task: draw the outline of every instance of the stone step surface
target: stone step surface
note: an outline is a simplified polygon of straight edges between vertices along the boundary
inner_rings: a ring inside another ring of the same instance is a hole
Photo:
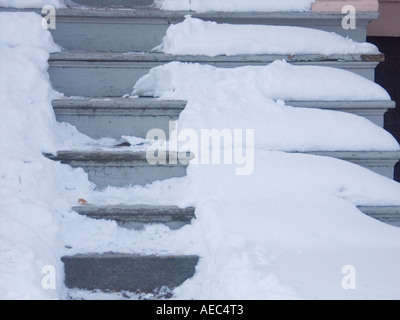
[[[339,159],[350,162],[363,167],[388,178],[393,180],[394,174],[394,169],[395,165],[399,162],[400,158],[400,151],[354,151],[356,152],[348,151],[315,151],[313,152],[307,152],[310,154],[331,157]]]
[[[82,215],[95,219],[102,219],[116,221],[122,227],[140,230],[146,225],[153,224],[164,224],[174,230],[178,229],[186,225],[190,224],[195,217],[195,207],[181,208],[174,206],[160,206],[138,205],[85,205],[81,206],[73,207],[72,210]],[[359,210],[365,214],[384,223],[400,226],[400,206],[358,206]]]
[[[371,217],[385,223],[390,224],[397,227],[400,227],[400,206],[360,206],[359,208],[362,212]]]
[[[144,185],[159,180],[186,176],[187,162],[182,159],[191,159],[193,155],[173,153],[165,155],[165,164],[149,164],[155,159],[150,156],[146,156],[146,152],[124,151],[61,151],[56,155],[45,154],[49,159],[70,165],[75,168],[83,168],[88,174],[89,180],[95,184],[100,189],[108,186],[123,187],[133,185]]]
[[[165,287],[172,289],[179,286],[185,281],[193,276],[200,257],[193,255],[170,255],[166,256],[158,255],[140,255],[109,253],[104,254],[83,254],[72,256],[66,256],[62,257],[65,271],[65,283],[68,288],[74,288],[88,290],[99,290],[108,292],[123,291],[136,292],[140,293],[147,292],[154,292]]]
[[[168,136],[169,130],[169,122],[177,120],[186,105],[186,101],[174,101],[162,100],[151,98],[111,98],[107,99],[91,98],[76,98],[68,99],[53,100],[53,107],[57,120],[61,122],[67,122],[77,127],[79,131],[95,139],[105,137],[119,138],[124,135],[128,135],[145,138],[149,130],[157,128],[162,129]],[[294,107],[315,108],[337,111],[346,112],[365,117],[377,125],[383,128],[384,120],[384,115],[386,111],[395,107],[395,101],[289,101],[285,103]]]
[[[387,111],[396,107],[395,101],[287,101],[286,105],[297,107],[310,108],[315,108],[350,113],[356,115],[361,116],[369,120],[374,123],[380,127],[384,128],[384,116]]]
[[[157,128],[163,130],[168,137],[169,131],[169,122],[177,120],[180,114],[186,105],[186,101],[170,101],[145,98],[113,98],[111,99],[65,99],[53,101],[53,107],[57,121],[63,122],[67,122],[77,127],[79,131],[95,139],[105,137],[119,138],[124,135],[128,135],[145,138],[149,130]]]
[[[107,186],[112,186],[121,187],[131,185],[144,185],[159,180],[185,176],[187,168],[187,161],[180,160],[191,159],[194,155],[172,153],[172,155],[166,154],[166,164],[151,165],[148,160],[154,160],[146,156],[146,152],[120,151],[61,151],[56,155],[46,155],[49,159],[70,165],[75,168],[83,168],[88,174],[89,180],[96,184],[97,188],[103,188]],[[394,151],[362,151],[358,152],[346,151],[317,151],[306,153],[310,154],[331,157],[347,161],[366,168],[374,172],[389,178],[393,179],[394,171],[394,167],[400,158],[400,152]]]
[[[315,65],[339,68],[353,72],[373,81],[375,77],[375,68],[384,58],[382,54],[365,56],[361,55],[341,55],[333,56],[311,55],[284,56],[278,55],[219,56],[215,57],[197,56],[178,56],[159,53],[141,53],[137,52],[127,53],[114,53],[63,52],[52,54],[49,60],[49,74],[54,88],[68,96],[97,97],[121,97],[132,92],[134,84],[152,68],[172,61],[193,62],[212,65],[219,67],[230,68],[245,66],[258,66],[267,65],[276,60],[286,59],[288,63],[299,65]]]
[[[82,215],[95,219],[99,219],[112,220],[117,222],[119,226],[131,229],[142,230],[145,225],[154,224],[163,224],[174,230],[178,229],[186,225],[190,224],[195,217],[195,208],[191,207],[187,208],[181,208],[174,206],[161,206],[139,205],[87,205],[83,206],[73,207],[72,210]]]
[[[110,10],[87,8],[70,8],[57,10],[57,28],[51,31],[55,41],[67,50],[102,51],[102,52],[115,51],[125,52],[134,51],[148,51],[160,44],[170,24],[175,24],[183,21],[186,15],[190,14],[194,17],[206,20],[215,21],[219,23],[294,26],[312,28],[335,33],[351,38],[357,41],[365,41],[367,25],[370,21],[379,17],[379,12],[357,12],[357,28],[345,30],[342,26],[343,14],[337,13],[294,12],[290,13],[278,12],[238,12],[234,13],[214,12],[197,13],[184,11],[176,12],[159,10],[155,8],[136,7],[134,3],[130,6],[127,0],[116,0],[115,6],[121,5],[127,7],[121,10]],[[108,6],[105,0],[97,1],[88,1],[88,6]]]

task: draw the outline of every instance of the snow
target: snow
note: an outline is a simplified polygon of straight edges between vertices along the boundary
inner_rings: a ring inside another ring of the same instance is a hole
[[[201,12],[212,11],[233,12],[237,11],[248,12],[293,12],[291,11],[299,12],[310,11],[312,3],[316,0],[281,0],[277,1],[273,0],[249,0],[245,1],[241,0],[217,0],[219,1],[211,0],[155,0],[156,6],[164,10],[169,10],[182,11],[187,10]]]
[[[11,8],[17,8],[21,9],[28,8],[43,8],[43,7],[48,5],[53,6],[56,8],[61,8],[65,7],[65,1],[63,0],[0,0],[0,7]]]
[[[249,54],[276,54],[287,55],[310,54],[326,55],[341,54],[379,54],[379,50],[373,44],[356,42],[351,39],[343,37],[335,33],[308,28],[282,26],[248,25],[219,24],[209,21],[205,21],[187,16],[183,22],[170,26],[160,46],[154,49],[168,54],[181,55],[204,55],[209,56],[228,55],[226,56]]]
[[[362,117],[340,112],[306,108],[295,108],[273,100],[301,101],[328,100],[332,101],[361,100],[389,100],[387,92],[380,86],[356,74],[332,68],[309,66],[294,66],[282,61],[277,61],[265,67],[244,67],[232,69],[219,68],[195,64],[174,62],[154,68],[136,83],[133,95],[147,95],[174,100],[187,100],[188,104],[180,116],[178,123],[178,133],[193,129],[200,137],[202,129],[254,129],[256,148],[271,150],[292,151],[344,151],[399,150],[399,145],[389,133]]]
[[[155,254],[198,254],[201,258],[194,277],[175,290],[175,299],[394,299],[400,298],[399,258],[400,230],[366,216],[357,209],[357,205],[400,205],[400,184],[356,165],[332,158],[287,152],[317,149],[398,150],[399,146],[388,133],[362,118],[337,112],[287,107],[282,100],[388,100],[389,96],[382,88],[363,78],[344,71],[327,68],[291,66],[282,60],[265,67],[246,67],[234,69],[222,69],[194,64],[172,63],[154,69],[136,84],[134,94],[156,95],[163,99],[184,99],[189,103],[178,121],[178,128],[198,131],[204,128],[255,129],[254,170],[250,175],[236,176],[236,165],[205,165],[190,163],[186,177],[154,182],[146,186],[112,187],[97,191],[84,171],[47,160],[41,152],[55,152],[60,149],[111,149],[118,139],[91,139],[65,123],[56,123],[50,100],[62,97],[50,87],[47,60],[50,52],[58,51],[48,32],[41,28],[41,16],[31,13],[0,13],[0,30],[10,30],[10,35],[2,34],[0,40],[0,103],[2,110],[0,121],[0,299],[121,298],[125,295],[67,291],[63,283],[63,268],[60,257],[66,254],[109,252]],[[138,204],[196,206],[196,220],[176,232],[162,225],[151,225],[140,231],[124,229],[112,221],[94,220],[71,211],[81,197],[91,204]],[[343,266],[353,265],[357,273],[357,290],[342,289]],[[54,266],[56,274],[56,290],[45,290],[42,286],[43,266]],[[136,150],[143,139],[125,136],[134,146],[117,150]]]
[[[59,297],[59,291],[42,289],[41,282],[43,277],[42,268],[47,265],[52,265],[61,276],[62,266],[59,259],[62,246],[58,232],[57,213],[69,206],[60,196],[61,190],[59,186],[58,173],[53,163],[42,156],[43,151],[52,152],[56,150],[52,132],[55,120],[50,101],[57,96],[50,87],[47,71],[49,52],[59,51],[48,32],[42,28],[40,16],[32,13],[0,13],[0,30],[8,30],[9,32],[2,32],[0,40],[0,102],[2,115],[0,121],[1,150],[0,155],[0,204],[1,208],[0,225],[0,299],[46,299]],[[56,286],[61,287],[63,279],[59,275]]]

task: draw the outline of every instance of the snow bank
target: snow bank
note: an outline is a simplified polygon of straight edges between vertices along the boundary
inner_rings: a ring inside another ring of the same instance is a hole
[[[217,0],[219,1],[211,0],[155,0],[156,6],[164,10],[187,10],[200,12],[213,11],[233,12],[238,11],[246,12],[257,11],[263,12],[294,11],[310,11],[312,3],[316,0],[278,0],[280,1],[272,0],[249,0],[245,1],[241,0]]]
[[[291,101],[329,100],[334,101],[359,100],[389,100],[387,92],[376,84],[358,75],[338,69],[309,66],[294,66],[282,61],[277,61],[265,67],[244,67],[233,69],[217,68],[210,66],[174,62],[152,69],[149,74],[140,79],[135,86],[133,94],[154,96],[166,99],[187,100],[188,104],[180,116],[178,123],[178,131],[191,128],[200,134],[201,129],[255,129],[255,146],[262,149],[288,151],[347,150],[351,151],[374,150],[399,150],[399,145],[389,133],[364,118],[350,114],[331,111],[285,106],[282,101],[273,101],[279,99]]]
[[[47,5],[50,5],[55,7],[56,8],[61,8],[65,7],[65,3],[64,0],[0,0],[0,7],[11,8],[17,8],[21,9],[28,8],[41,8]]]
[[[214,22],[200,20],[189,16],[181,23],[169,27],[161,45],[155,49],[168,54],[183,55],[203,55],[207,56],[253,54],[280,54],[284,55],[307,54],[321,54],[325,55],[340,54],[378,54],[379,50],[374,45],[367,43],[358,43],[351,39],[343,37],[335,33],[306,28],[283,26],[247,25],[218,24]]]
[[[62,267],[59,257],[62,247],[58,232],[58,214],[64,209],[68,209],[68,204],[61,199],[61,190],[59,186],[59,174],[55,164],[42,156],[42,152],[55,152],[53,129],[55,120],[50,100],[56,96],[50,85],[47,72],[49,52],[57,51],[58,47],[54,44],[49,33],[41,27],[42,20],[40,16],[33,13],[0,13],[0,30],[8,30],[0,35],[0,104],[1,108],[0,127],[1,146],[0,157],[0,236],[0,299],[39,299],[56,298],[61,295],[59,289],[63,286]],[[46,290],[42,287],[43,271],[48,272],[47,265],[53,267],[56,273],[56,290]]]

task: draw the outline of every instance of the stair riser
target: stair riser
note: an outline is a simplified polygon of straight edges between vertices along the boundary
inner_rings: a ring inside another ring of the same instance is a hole
[[[87,290],[120,291],[141,292],[153,292],[165,286],[171,289],[179,286],[186,280],[193,277],[199,258],[196,256],[172,256],[168,257],[152,256],[135,256],[111,255],[91,255],[80,257],[62,257],[65,269],[65,283],[68,288],[75,288]]]
[[[77,127],[79,131],[95,139],[105,137],[119,138],[124,135],[128,135],[145,138],[149,130],[156,128],[161,128],[168,136],[169,128],[169,122],[179,119],[179,111],[174,110],[170,111],[161,110],[151,115],[146,115],[148,112],[127,113],[116,111],[111,109],[106,112],[101,111],[82,109],[55,109],[56,120],[62,122],[67,122]],[[382,128],[384,124],[384,115],[387,109],[353,109],[326,109],[329,110],[346,112],[364,117]]]
[[[55,41],[66,50],[93,51],[106,51],[125,52],[134,51],[145,52],[149,51],[161,43],[170,24],[175,24],[183,21],[185,13],[175,13],[161,14],[154,15],[150,17],[122,17],[115,13],[115,17],[108,13],[108,17],[94,16],[83,17],[75,16],[68,16],[59,9],[57,19],[57,28],[51,31]],[[245,14],[240,18],[220,17],[220,14],[196,14],[192,13],[194,17],[199,17],[205,20],[211,20],[220,23],[247,24],[257,24],[291,26],[307,27],[335,33],[360,41],[366,41],[366,26],[370,19],[358,18],[356,30],[346,30],[342,28],[342,15],[338,15],[335,19],[320,18],[310,19],[292,18],[297,14],[284,14],[284,18],[277,17],[261,18],[252,18],[251,13]]]
[[[148,131],[155,128],[162,129],[168,136],[169,130],[169,122],[177,120],[180,114],[168,114],[164,115],[160,114],[156,115],[119,115],[99,114],[96,112],[84,115],[80,114],[66,113],[64,109],[63,111],[55,111],[57,121],[63,122],[67,122],[77,127],[79,131],[95,139],[105,137],[119,138],[124,135],[146,138]]]
[[[182,101],[172,101],[160,100],[149,98],[137,98],[135,99],[114,99],[110,100],[88,99],[80,100],[76,99],[54,100],[53,102],[54,110],[57,120],[61,122],[67,122],[77,127],[79,131],[95,139],[105,137],[119,138],[123,135],[130,135],[145,138],[149,130],[156,128],[161,128],[167,135],[169,131],[169,122],[177,119],[186,106],[186,102]],[[334,102],[314,101],[287,101],[286,104],[292,106],[306,108],[316,108],[349,113],[365,117],[377,125],[383,127],[385,111],[395,107],[394,101],[341,101]]]
[[[50,61],[50,65],[49,74],[54,88],[68,96],[77,96],[88,97],[92,96],[105,97],[119,97],[132,92],[134,84],[143,76],[147,74],[151,68],[164,64],[163,62],[123,63],[107,63],[107,66],[101,63],[85,63],[76,68],[77,62],[75,61],[63,63]],[[333,62],[325,61],[327,62],[294,63],[300,65],[317,65],[340,68],[346,70],[356,73],[374,82],[376,62],[361,62],[347,63]],[[253,64],[244,62],[232,63],[222,63],[210,63],[218,67],[240,67],[246,65],[267,65],[265,64]]]
[[[400,227],[400,207],[398,206],[383,206],[379,207],[369,206],[359,206],[360,211],[369,216],[382,222],[398,227]]]
[[[87,162],[71,161],[71,162],[66,163],[75,168],[82,168],[88,173],[89,179],[92,182],[100,189],[108,186],[121,187],[132,185],[144,185],[159,180],[163,180],[172,178],[185,176],[187,167],[183,165],[172,165],[158,166],[145,163],[139,164],[132,163],[110,162],[106,164],[100,164],[92,162]]]
[[[367,153],[363,152],[313,152],[309,154],[319,155],[337,158],[345,161],[350,162],[370,170],[376,173],[386,177],[393,180],[394,174],[394,168],[399,161],[400,157],[399,153],[371,152]]]

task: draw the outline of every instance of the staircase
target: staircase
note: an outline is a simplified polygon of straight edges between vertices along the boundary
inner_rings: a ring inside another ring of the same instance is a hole
[[[77,7],[57,10],[57,29],[51,30],[55,41],[64,48],[64,52],[52,54],[49,61],[51,81],[55,89],[64,93],[67,98],[52,101],[57,120],[72,123],[80,131],[94,138],[109,137],[119,138],[123,135],[145,137],[148,130],[159,127],[168,133],[168,122],[176,119],[185,107],[186,101],[162,101],[147,97],[132,99],[120,98],[130,92],[135,82],[153,67],[172,61],[188,61],[214,65],[220,67],[234,67],[246,65],[265,65],[277,59],[284,59],[293,64],[329,66],[349,70],[374,81],[374,68],[384,59],[382,55],[357,55],[333,56],[311,55],[287,56],[269,55],[222,57],[174,56],[148,52],[160,43],[170,23],[182,22],[187,12],[163,12],[146,6],[151,4],[152,0],[75,0],[77,4],[88,5],[90,9]],[[144,292],[156,292],[164,287],[175,288],[194,275],[199,256],[176,256],[106,253],[102,254],[85,254],[62,257],[65,267],[65,282],[67,287],[89,290]],[[144,152],[100,151],[82,151],[64,150],[55,155],[45,155],[50,159],[84,169],[98,188],[113,186],[121,187],[138,184],[142,185],[158,180],[185,176],[187,167],[181,164],[149,165]],[[377,18],[377,13],[358,13],[357,30],[343,30],[341,26],[342,14],[295,13],[214,13],[193,14],[194,17],[220,22],[240,24],[265,24],[310,27],[339,33],[359,41],[366,41],[366,27],[370,20]],[[78,213],[94,219],[104,219],[116,221],[121,227],[139,229],[148,224],[164,224],[175,230],[191,222],[195,217],[195,208],[185,208],[158,206],[102,206],[94,204],[72,208]],[[384,113],[396,105],[390,101],[293,101],[286,104],[298,107],[319,108],[347,112],[363,116],[382,127]],[[355,163],[392,179],[394,167],[400,158],[400,152],[318,152],[317,154],[326,155]],[[400,225],[400,209],[392,207],[359,207],[364,213],[384,222]],[[114,10],[103,10],[112,6]]]

